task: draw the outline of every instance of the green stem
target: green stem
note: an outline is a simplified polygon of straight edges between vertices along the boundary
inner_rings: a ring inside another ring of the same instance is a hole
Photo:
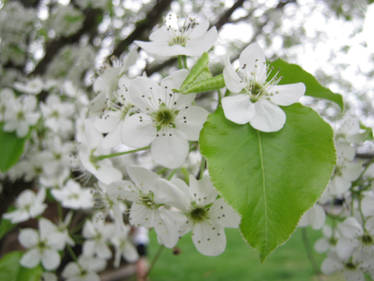
[[[76,263],[78,260],[76,255],[70,245],[67,244],[67,248],[70,255]]]
[[[151,147],[149,146],[145,146],[140,148],[128,151],[113,153],[105,155],[94,156],[94,160],[97,161],[103,160],[106,159],[120,156],[137,152],[149,149]]]
[[[184,68],[183,64],[183,60],[182,56],[178,56],[177,60],[178,58],[178,69],[183,69]]]
[[[167,179],[170,180],[171,180],[171,179],[175,174],[177,170],[178,169],[173,169],[170,173]]]
[[[314,258],[312,250],[310,246],[309,239],[307,234],[307,230],[304,228],[301,229],[301,230],[304,247],[306,251],[307,256],[312,266],[314,272],[318,277],[319,280],[321,280],[319,276],[321,272],[320,271],[318,266]]]
[[[155,265],[159,258],[161,254],[165,247],[162,245],[161,244],[156,254],[152,260],[150,267],[145,277],[148,277],[150,274]]]
[[[204,174],[204,172],[206,168],[206,161],[204,157],[202,157],[201,162],[200,168],[199,172],[198,179],[202,179]]]

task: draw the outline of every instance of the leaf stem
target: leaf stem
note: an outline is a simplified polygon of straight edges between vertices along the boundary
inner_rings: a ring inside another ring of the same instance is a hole
[[[149,149],[150,147],[151,146],[147,146],[136,149],[122,152],[113,153],[104,155],[94,156],[94,160],[97,161],[103,160],[106,159],[120,156],[137,152]]]
[[[307,256],[312,266],[314,272],[318,279],[321,280],[319,275],[321,274],[321,273],[317,264],[317,263],[314,258],[312,250],[310,246],[310,242],[308,237],[307,230],[306,228],[302,228],[301,231],[303,244],[306,251]]]
[[[148,277],[150,274],[155,265],[159,258],[161,254],[165,247],[163,245],[159,245],[161,246],[159,247],[157,252],[153,258],[151,262],[150,268],[149,269],[145,277]]]

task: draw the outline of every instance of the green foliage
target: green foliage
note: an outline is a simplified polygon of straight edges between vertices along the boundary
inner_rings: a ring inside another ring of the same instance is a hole
[[[329,100],[335,103],[339,106],[342,111],[344,110],[344,104],[342,96],[333,92],[327,88],[323,87],[315,78],[314,76],[304,70],[299,66],[295,64],[290,64],[281,59],[278,59],[271,63],[270,62],[270,67],[274,68],[274,72],[279,72],[280,77],[282,78],[279,84],[288,84],[293,83],[302,82],[306,85],[306,90],[305,95]]]
[[[5,132],[2,128],[4,124],[0,123],[0,156],[1,154],[0,161],[0,171],[5,172],[17,163],[23,152],[26,141],[29,137],[29,135],[23,138],[18,138],[16,134],[12,132],[13,133]]]
[[[16,226],[10,222],[12,221],[2,218],[0,222],[0,239],[1,239],[11,230]]]
[[[283,108],[287,116],[287,121],[283,129],[278,132],[270,133],[265,133],[255,130],[249,125],[237,125],[226,119],[221,108],[209,116],[200,135],[200,141],[201,151],[207,160],[209,172],[213,183],[230,205],[234,207],[242,216],[240,228],[244,238],[255,248],[260,252],[260,257],[262,261],[276,248],[284,243],[290,237],[303,213],[313,205],[322,193],[329,180],[335,164],[335,152],[332,129],[318,114],[311,109],[298,104]]]
[[[29,269],[30,268],[25,268],[20,265],[20,260],[22,257],[22,252],[16,251],[8,254],[3,257],[0,261],[0,280],[9,281],[37,281],[41,280],[42,268],[39,266]]]
[[[195,64],[191,69],[188,75],[182,84],[179,90],[176,90],[183,94],[198,93],[210,91],[219,89],[224,87],[225,85],[222,75],[218,75],[213,77],[208,67],[209,57],[207,53],[204,53],[198,60]]]

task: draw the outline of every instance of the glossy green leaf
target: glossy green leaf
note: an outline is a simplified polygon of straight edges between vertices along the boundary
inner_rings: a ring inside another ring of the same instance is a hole
[[[312,206],[321,195],[329,180],[335,164],[335,152],[332,129],[313,109],[297,104],[283,108],[287,116],[287,121],[285,125],[279,132],[265,133],[253,129],[249,124],[241,125],[234,124],[225,118],[221,107],[214,113],[210,114],[200,134],[200,145],[202,154],[207,160],[209,172],[214,185],[227,201],[232,206],[241,214],[242,218],[240,228],[243,235],[250,245],[259,251],[261,260],[265,259],[274,249],[286,242],[294,230],[303,213]]]
[[[3,131],[2,127],[4,126],[0,122],[0,156],[1,154],[0,161],[0,172],[6,172],[10,168],[17,163],[23,152],[26,141],[29,137],[27,136],[23,138],[18,138],[14,132],[11,133]]]
[[[0,259],[0,280],[9,281],[40,281],[42,273],[42,268],[39,266],[29,269],[30,268],[25,268],[20,265],[20,259],[22,258],[23,252],[16,251],[7,254]]]
[[[197,79],[201,72],[202,72],[207,69],[208,61],[209,63],[209,58],[208,53],[203,53],[202,55],[191,69],[189,73],[183,82],[180,88],[181,93],[182,92],[192,83]]]
[[[226,86],[225,85],[224,79],[222,74],[213,77],[201,80],[198,81],[192,84],[188,87],[182,92],[183,94],[196,93],[206,92],[220,89]]]
[[[302,82],[306,85],[306,90],[305,95],[329,100],[339,105],[340,109],[344,111],[344,104],[342,96],[333,92],[319,83],[314,76],[304,70],[299,66],[295,64],[290,64],[281,59],[278,59],[271,63],[270,62],[270,67],[272,67],[274,72],[279,72],[279,76],[282,78],[279,84],[288,84],[293,83]]]

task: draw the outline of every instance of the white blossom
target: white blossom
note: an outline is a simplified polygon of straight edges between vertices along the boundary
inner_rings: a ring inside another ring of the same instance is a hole
[[[143,77],[139,77],[131,81],[130,86],[129,93],[132,103],[138,108],[140,112],[125,119],[122,131],[122,137],[123,143],[131,147],[140,147],[151,145],[151,154],[155,162],[169,168],[176,168],[183,164],[187,156],[189,150],[188,141],[194,141],[198,140],[200,131],[208,113],[205,109],[192,105],[195,96],[178,94],[172,89],[178,89],[188,73],[186,70],[179,70],[162,80],[160,84],[148,78]]]
[[[304,95],[305,87],[303,83],[299,83],[283,85],[276,85],[278,81],[275,76],[267,82],[268,74],[264,52],[258,44],[254,43],[245,48],[239,56],[240,67],[235,70],[227,57],[223,73],[226,86],[233,95],[227,96],[222,99],[222,106],[226,118],[235,123],[240,124],[244,124],[248,123],[256,129],[265,132],[270,132],[279,131],[284,125],[286,121],[286,113],[278,106],[288,106],[298,101],[300,97]]]
[[[166,18],[166,25],[155,29],[150,36],[150,42],[140,41],[135,41],[135,43],[149,53],[155,56],[166,57],[181,55],[194,56],[199,56],[204,52],[209,50],[215,42],[218,36],[215,26],[208,30],[209,26],[209,22],[203,18],[187,17],[181,25],[175,14],[169,13]]]
[[[6,213],[5,213],[3,217],[12,221],[12,223],[17,223],[25,221],[31,218],[35,218],[43,212],[47,206],[44,202],[46,193],[45,189],[40,189],[37,194],[30,190],[26,190],[21,193],[17,198],[15,204],[16,210]]]

